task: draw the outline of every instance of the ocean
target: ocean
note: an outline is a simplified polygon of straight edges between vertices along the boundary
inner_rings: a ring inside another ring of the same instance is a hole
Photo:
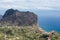
[[[59,33],[60,33],[60,17],[39,17],[38,20],[39,26],[46,31],[49,32],[53,30]]]

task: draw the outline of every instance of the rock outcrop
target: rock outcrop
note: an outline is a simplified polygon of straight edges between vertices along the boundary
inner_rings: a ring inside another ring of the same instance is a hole
[[[32,12],[27,11],[27,12],[20,11],[12,9],[8,9],[3,16],[1,20],[1,23],[5,23],[6,24],[7,23],[15,25],[25,26],[30,25],[37,24],[37,15]]]
[[[0,19],[2,19],[2,15],[0,15]]]

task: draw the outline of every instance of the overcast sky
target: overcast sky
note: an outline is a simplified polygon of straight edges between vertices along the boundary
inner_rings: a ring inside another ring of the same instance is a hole
[[[6,10],[11,8],[20,10],[23,9],[26,11],[25,9],[28,9],[29,12],[30,9],[34,9],[30,11],[32,11],[39,15],[40,16],[56,16],[60,17],[60,0],[0,0],[0,14],[4,15],[4,14]],[[35,12],[35,10],[36,10],[36,11]],[[42,10],[42,11],[41,12],[41,10]],[[47,11],[48,10],[50,11]]]
[[[25,9],[23,8],[28,9],[47,9],[51,10],[56,9],[60,10],[60,0],[0,0],[0,8],[14,8],[19,9],[17,8],[22,8]]]

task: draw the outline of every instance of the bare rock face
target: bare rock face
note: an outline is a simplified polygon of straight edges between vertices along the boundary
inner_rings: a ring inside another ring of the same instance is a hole
[[[8,9],[3,16],[1,20],[3,24],[4,23],[9,23],[15,25],[25,26],[30,25],[37,24],[37,15],[32,12],[26,11],[28,12],[24,12],[12,9]]]

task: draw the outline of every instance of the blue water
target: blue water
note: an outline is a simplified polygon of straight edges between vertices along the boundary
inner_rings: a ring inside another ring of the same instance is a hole
[[[60,17],[39,17],[38,19],[39,25],[40,27],[44,29],[44,30],[48,32],[54,30],[58,32],[59,34],[60,32]]]

